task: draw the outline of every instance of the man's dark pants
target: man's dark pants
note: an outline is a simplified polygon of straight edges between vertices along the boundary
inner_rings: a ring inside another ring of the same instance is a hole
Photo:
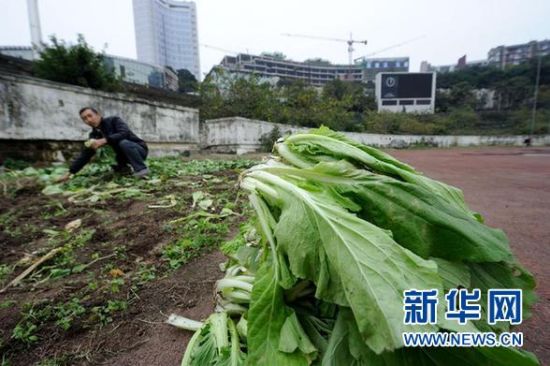
[[[115,150],[117,165],[116,170],[122,170],[129,164],[133,167],[134,172],[138,172],[142,170],[147,168],[144,162],[147,156],[147,150],[142,146],[135,142],[124,139],[119,142],[117,146],[112,148]]]

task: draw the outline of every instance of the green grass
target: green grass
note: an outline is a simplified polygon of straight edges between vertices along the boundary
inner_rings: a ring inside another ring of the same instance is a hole
[[[92,307],[91,311],[93,315],[93,319],[103,326],[112,322],[114,314],[118,312],[125,311],[128,307],[128,302],[123,300],[108,300],[106,304],[100,306]]]
[[[138,268],[135,272],[132,278],[132,282],[139,286],[143,285],[147,283],[156,279],[157,277],[157,270],[154,265],[140,264]]]
[[[213,248],[219,247],[228,231],[228,224],[224,222],[211,222],[208,218],[190,219],[184,226],[184,231],[183,238],[167,245],[163,249],[162,255],[163,259],[167,261],[170,269],[176,269],[206,251]]]
[[[81,300],[77,297],[74,297],[65,302],[55,303],[48,302],[40,304],[24,304],[21,313],[21,319],[12,331],[12,338],[28,345],[32,344],[39,341],[38,331],[48,322],[52,321],[60,328],[65,331],[69,329],[75,320],[87,313],[85,307],[81,304]]]
[[[30,276],[29,280],[40,283],[68,276],[75,273],[80,273],[86,268],[85,264],[78,263],[75,257],[75,251],[80,248],[84,247],[91,239],[95,231],[94,229],[87,229],[83,228],[75,232],[60,231],[60,232],[51,231],[51,236],[48,243],[51,248],[63,247],[61,252],[52,259],[51,264],[44,265]]]
[[[64,355],[62,356],[58,356],[51,358],[49,358],[42,360],[34,366],[64,366],[69,365],[71,364],[69,355]]]
[[[8,276],[13,272],[13,267],[12,265],[4,264],[0,264],[0,285],[3,285]]]
[[[12,300],[6,300],[0,303],[0,309],[3,309],[11,307],[15,305],[16,303],[16,301]]]
[[[71,326],[75,319],[86,313],[86,309],[81,305],[80,299],[76,298],[72,298],[71,300],[63,304],[58,305],[54,307],[54,315],[56,319],[55,324],[60,327],[64,330],[68,330]]]

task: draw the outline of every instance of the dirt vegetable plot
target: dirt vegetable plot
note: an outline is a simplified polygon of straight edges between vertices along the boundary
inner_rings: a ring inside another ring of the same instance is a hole
[[[245,223],[253,214],[244,191],[239,193],[237,183],[240,172],[258,162],[246,160],[184,161],[176,159],[151,160],[153,178],[136,182],[131,178],[112,175],[104,158],[87,168],[81,176],[63,185],[54,185],[54,179],[66,170],[59,167],[34,168],[16,167],[0,176],[0,328],[0,365],[179,365],[186,347],[193,333],[174,328],[164,323],[172,312],[191,319],[204,320],[213,312],[216,304],[215,283],[224,275],[219,266],[228,258],[222,254],[232,252],[244,243],[237,240],[251,228]],[[550,258],[550,224],[550,148],[481,148],[477,149],[413,150],[389,151],[394,157],[413,166],[430,177],[463,189],[467,205],[484,216],[488,226],[503,229],[508,236],[513,253],[536,278],[538,301],[532,309],[532,317],[516,330],[525,332],[524,349],[534,353],[543,365],[550,363],[550,334],[544,325],[550,314],[550,273],[547,268]],[[28,274],[19,283],[11,284],[27,270]]]
[[[238,173],[255,162],[241,160],[197,161],[185,162],[175,159],[151,160],[153,175],[148,181],[136,181],[132,178],[112,175],[106,160],[91,165],[79,176],[63,185],[53,184],[53,179],[64,172],[64,168],[10,170],[2,176],[2,193],[0,203],[0,365],[67,365],[110,364],[129,365],[144,364],[173,365],[180,361],[187,334],[162,324],[169,312],[177,312],[200,318],[213,311],[212,285],[220,275],[218,264],[225,260],[218,248],[239,231],[239,226],[247,214],[244,199],[235,188]],[[51,257],[39,265],[17,284],[9,283],[49,253]]]

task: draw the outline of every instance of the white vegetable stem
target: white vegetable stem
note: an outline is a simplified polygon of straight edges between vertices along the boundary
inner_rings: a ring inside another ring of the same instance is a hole
[[[253,285],[248,282],[234,278],[224,278],[218,281],[216,287],[217,291],[220,291],[224,289],[231,288],[241,289],[250,292],[252,291]]]
[[[232,303],[228,303],[224,305],[219,305],[217,306],[215,311],[218,312],[225,312],[229,315],[239,315],[244,313],[249,310],[248,309],[247,307],[237,304]]]
[[[171,314],[166,322],[166,323],[176,327],[179,328],[192,331],[195,331],[199,329],[203,326],[203,323],[201,322],[186,318],[175,314]]]

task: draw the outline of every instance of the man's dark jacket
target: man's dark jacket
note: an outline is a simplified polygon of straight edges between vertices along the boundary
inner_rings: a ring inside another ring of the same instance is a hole
[[[131,131],[126,123],[119,116],[103,117],[98,128],[93,128],[89,135],[89,139],[97,139],[106,138],[108,144],[114,149],[117,154],[121,153],[119,146],[120,141],[127,140],[134,142],[142,146],[147,152],[148,148],[146,143]],[[91,148],[85,148],[75,160],[74,160],[69,169],[70,173],[74,174],[81,170],[90,160],[94,155],[96,151]]]

